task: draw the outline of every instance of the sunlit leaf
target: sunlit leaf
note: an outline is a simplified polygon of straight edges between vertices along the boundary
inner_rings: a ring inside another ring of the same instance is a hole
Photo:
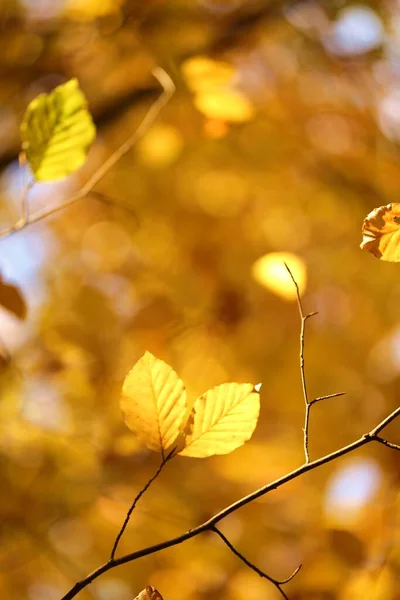
[[[155,451],[161,451],[169,447],[177,438],[186,410],[186,392],[183,383],[172,368],[162,360],[158,359],[147,351],[142,358],[138,361],[126,377],[123,386],[121,404],[126,424],[137,436],[142,443],[148,448]]]
[[[400,203],[393,203],[385,206],[378,207],[369,213],[363,223],[362,230],[363,239],[360,248],[370,252],[376,257],[382,260],[392,262],[400,262]]]
[[[259,394],[255,390],[253,384],[225,383],[211,389],[197,399],[194,403],[189,435],[186,436],[186,445],[179,454],[192,457],[205,457],[217,454],[227,454],[239,447],[251,437],[256,426],[259,414],[260,406]]]
[[[26,318],[27,308],[25,300],[20,290],[17,286],[10,284],[4,281],[0,274],[0,305],[19,319],[23,320]]]
[[[41,181],[49,181],[63,178],[72,173],[82,166],[86,160],[88,150],[95,137],[95,127],[87,107],[87,103],[76,79],[71,80],[57,87],[49,94],[41,94],[30,103],[25,113],[21,126],[22,147],[25,152],[28,163],[36,180]]]
[[[296,290],[290,275],[285,266],[286,262],[298,285],[300,294],[304,293],[306,287],[307,277],[306,268],[304,263],[301,258],[294,254],[282,252],[273,252],[265,255],[256,260],[252,267],[252,273],[253,277],[259,284],[268,289],[285,300],[296,300]]]

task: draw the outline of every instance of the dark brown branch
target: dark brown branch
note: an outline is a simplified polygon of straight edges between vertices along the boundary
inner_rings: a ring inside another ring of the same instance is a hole
[[[292,580],[294,576],[298,573],[302,565],[296,568],[296,569],[287,579],[283,580],[278,580],[270,576],[264,572],[252,563],[242,554],[237,550],[220,530],[215,526],[210,529],[214,532],[222,539],[225,544],[231,551],[234,554],[247,566],[261,577],[266,579],[274,585],[285,599],[288,600],[286,593],[282,590],[282,586]]]
[[[376,441],[392,449],[394,449],[400,451],[400,445],[393,443],[379,436],[375,436],[375,441]]]
[[[110,560],[113,561],[121,538],[128,524],[133,511],[137,504],[140,499],[150,486],[157,478],[160,474],[167,462],[172,459],[175,454],[176,447],[164,458],[164,455],[160,466],[156,472],[149,480],[136,496],[129,509],[126,516],[123,524],[115,540],[110,556]]]
[[[202,524],[176,537],[166,541],[131,553],[117,559],[110,560],[95,570],[85,578],[75,584],[61,600],[71,600],[76,597],[78,593],[103,574],[116,567],[180,544],[204,532],[213,530],[220,521],[240,508],[295,479],[306,473],[331,462],[372,442],[382,442],[377,434],[384,429],[387,425],[400,416],[400,406],[384,419],[372,430],[350,444],[320,458],[305,464],[271,483],[262,487],[227,507]]]

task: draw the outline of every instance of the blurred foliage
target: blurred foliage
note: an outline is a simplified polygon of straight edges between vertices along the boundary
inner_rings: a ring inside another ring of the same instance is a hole
[[[1,47],[0,86],[0,218],[4,228],[18,220],[25,172],[18,164],[20,121],[30,100],[75,76],[79,80],[99,132],[85,167],[62,183],[37,185],[29,197],[31,213],[60,204],[132,133],[160,91],[150,71],[156,64],[168,71],[178,89],[153,126],[86,199],[1,241],[0,273],[19,292],[0,297],[1,383],[0,412],[0,598],[19,600],[58,600],[75,582],[106,560],[132,499],[159,466],[160,457],[142,447],[124,425],[118,402],[124,376],[146,349],[172,365],[185,382],[191,402],[205,390],[227,381],[262,382],[260,420],[252,440],[230,455],[201,460],[178,457],[166,469],[136,509],[118,551],[125,553],[170,537],[201,522],[222,507],[301,464],[303,411],[298,361],[299,318],[295,302],[276,285],[276,272],[255,269],[256,260],[274,253],[290,253],[304,271],[304,309],[320,312],[309,324],[305,355],[311,396],[345,391],[347,395],[315,406],[311,416],[310,449],[313,458],[356,439],[398,405],[400,378],[399,265],[379,261],[359,248],[363,218],[374,208],[398,201],[400,191],[399,7],[390,0],[353,3],[348,0],[147,0],[2,0],[0,7]],[[374,445],[298,479],[225,519],[222,530],[247,557],[276,578],[285,578],[301,562],[304,568],[286,588],[291,600],[399,600],[400,465],[396,452]],[[130,600],[149,583],[159,589],[165,600],[277,600],[277,591],[242,564],[211,534],[106,573],[78,596],[83,599]],[[387,437],[399,442],[399,424],[393,423]]]

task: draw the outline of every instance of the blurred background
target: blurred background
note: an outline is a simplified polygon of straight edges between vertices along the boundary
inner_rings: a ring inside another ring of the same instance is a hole
[[[158,64],[178,86],[175,95],[137,145],[84,200],[0,241],[0,386],[0,597],[9,600],[59,600],[74,583],[106,560],[131,501],[160,464],[161,457],[142,448],[122,421],[118,400],[123,378],[146,349],[170,363],[184,380],[191,400],[211,386],[227,381],[262,382],[260,422],[251,441],[230,455],[205,459],[175,458],[140,503],[118,550],[123,554],[170,537],[198,524],[233,501],[297,467],[303,460],[302,431],[304,411],[298,362],[299,320],[293,286],[282,271],[282,260],[287,260],[303,292],[305,311],[320,311],[309,323],[305,348],[310,397],[344,391],[347,395],[315,405],[311,414],[310,449],[312,459],[355,440],[398,405],[400,381],[400,266],[379,261],[360,249],[362,219],[375,207],[400,200],[400,4],[395,0],[355,2],[340,0],[0,0],[0,221],[4,230],[18,220],[26,171],[18,166],[19,124],[29,100],[72,77],[78,77],[99,131],[84,168],[61,183],[36,185],[29,198],[31,213],[61,205],[135,129],[162,90],[150,71]],[[285,589],[291,600],[398,600],[400,596],[400,464],[397,452],[373,444],[298,479],[228,517],[220,527],[236,547],[269,575],[285,579],[301,562],[304,568]],[[216,536],[210,534],[106,573],[78,596],[83,600],[129,600],[150,583],[168,600],[279,600],[276,590],[237,560]],[[386,437],[399,443],[400,424],[392,423]]]

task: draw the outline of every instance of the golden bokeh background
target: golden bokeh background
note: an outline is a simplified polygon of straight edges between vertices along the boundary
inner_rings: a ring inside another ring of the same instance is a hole
[[[133,498],[159,466],[161,457],[142,447],[123,423],[118,399],[125,374],[147,349],[171,365],[185,382],[190,399],[223,381],[262,382],[260,420],[252,440],[230,455],[203,459],[175,458],[138,505],[119,549],[123,554],[172,537],[204,521],[226,505],[302,464],[304,410],[298,361],[300,322],[293,288],[282,262],[288,262],[301,288],[306,311],[319,311],[308,324],[305,355],[311,397],[344,391],[347,395],[315,405],[311,414],[310,449],[313,459],[348,443],[368,431],[398,405],[400,382],[400,266],[382,262],[360,249],[362,219],[375,207],[400,200],[400,73],[399,69],[400,9],[394,1],[307,0],[1,0],[0,5],[0,163],[0,218],[4,230],[18,220],[25,169],[18,166],[19,125],[29,100],[72,77],[78,77],[99,131],[85,167],[61,183],[36,185],[29,197],[31,214],[61,205],[134,131],[162,90],[151,72],[156,65],[167,71],[178,89],[134,149],[120,161],[87,198],[0,241],[0,337],[2,345],[0,415],[0,598],[7,600],[60,600],[76,581],[107,560],[115,538]],[[241,552],[272,577],[286,578],[300,562],[303,570],[284,588],[291,600],[400,600],[399,454],[382,446],[371,445],[310,473],[234,513],[221,524],[222,531]],[[131,600],[147,585],[154,585],[166,600],[279,600],[277,590],[243,565],[212,533],[108,572],[78,595],[83,600]],[[399,443],[400,425],[394,422],[387,431],[388,438]]]

